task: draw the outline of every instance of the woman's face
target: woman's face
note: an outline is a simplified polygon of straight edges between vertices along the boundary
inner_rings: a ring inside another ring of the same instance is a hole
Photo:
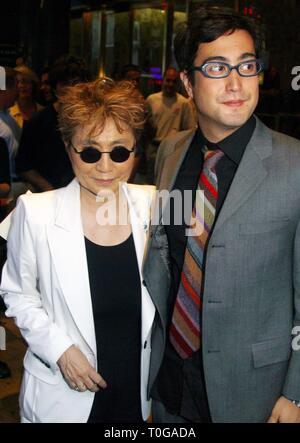
[[[85,163],[70,145],[68,151],[74,172],[78,180],[82,187],[87,189],[96,195],[100,192],[107,191],[112,191],[117,195],[120,182],[127,182],[131,174],[134,164],[134,153],[130,154],[128,160],[121,163],[114,162],[107,153],[101,155],[101,157],[96,163]],[[99,134],[89,137],[89,128],[78,128],[72,140],[72,144],[77,151],[81,151],[89,147],[95,148],[101,152],[110,152],[116,147],[122,146],[130,150],[135,146],[135,138],[131,129],[127,127],[120,133],[112,119],[108,119],[105,124],[103,131]]]
[[[21,74],[18,74],[17,77],[17,86],[18,94],[19,98],[32,98],[33,90],[33,86],[32,82],[28,77]]]

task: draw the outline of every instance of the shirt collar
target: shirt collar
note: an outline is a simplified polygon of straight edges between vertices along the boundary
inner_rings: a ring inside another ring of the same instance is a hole
[[[235,164],[239,165],[245,150],[249,142],[254,131],[256,125],[256,121],[253,115],[251,117],[245,124],[230,135],[216,144],[208,141],[204,136],[199,127],[198,132],[198,137],[201,147],[205,145],[210,149],[216,149],[217,147],[221,149],[227,157],[229,157]]]

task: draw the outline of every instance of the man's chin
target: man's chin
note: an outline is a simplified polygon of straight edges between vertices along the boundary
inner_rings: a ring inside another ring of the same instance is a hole
[[[250,117],[250,115],[246,114],[248,115],[238,115],[228,116],[228,118],[223,118],[223,124],[226,128],[231,129],[236,129],[242,126],[247,122]]]

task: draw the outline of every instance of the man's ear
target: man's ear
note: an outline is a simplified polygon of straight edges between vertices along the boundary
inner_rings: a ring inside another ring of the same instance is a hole
[[[187,93],[189,97],[193,99],[193,92],[191,84],[186,71],[184,71],[180,73],[180,77],[182,82],[183,83]]]

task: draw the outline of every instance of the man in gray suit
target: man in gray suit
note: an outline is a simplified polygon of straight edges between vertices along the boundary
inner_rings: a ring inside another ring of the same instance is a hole
[[[179,191],[185,197],[184,191],[191,190],[195,199],[196,190],[202,191],[204,212],[203,230],[199,236],[186,236],[186,226],[178,223],[178,205],[171,199],[162,206],[159,222],[151,227],[149,247],[144,266],[144,281],[158,309],[153,330],[149,393],[154,398],[153,414],[154,422],[300,422],[300,358],[298,330],[300,318],[300,142],[270,130],[253,115],[259,96],[259,75],[263,63],[258,59],[259,43],[252,23],[232,10],[215,8],[200,8],[191,15],[187,27],[180,32],[175,41],[175,50],[183,81],[189,96],[193,98],[198,112],[198,130],[181,132],[162,142],[157,159],[157,183],[159,190]],[[171,221],[165,222],[164,216],[169,211]],[[195,207],[191,215],[201,219]]]

